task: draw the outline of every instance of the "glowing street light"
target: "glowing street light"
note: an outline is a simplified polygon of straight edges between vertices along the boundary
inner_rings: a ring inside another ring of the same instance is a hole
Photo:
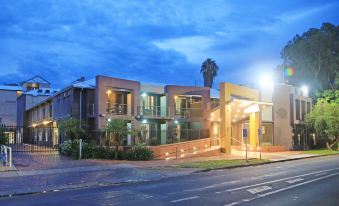
[[[143,97],[146,97],[147,95],[148,94],[144,92],[140,95]]]
[[[273,81],[271,76],[269,75],[264,75],[260,78],[260,82],[259,82],[262,86],[266,86],[271,85]]]
[[[303,95],[304,96],[308,96],[308,93],[309,91],[307,86],[303,85],[301,88]]]

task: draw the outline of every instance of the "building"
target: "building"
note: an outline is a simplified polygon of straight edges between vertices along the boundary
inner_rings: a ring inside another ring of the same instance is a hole
[[[56,129],[58,122],[69,117],[78,118],[86,124],[88,131],[98,131],[104,128],[107,121],[114,119],[123,119],[128,121],[128,127],[141,128],[143,141],[142,142],[151,145],[156,145],[173,143],[208,137],[208,133],[209,125],[208,116],[210,96],[210,90],[207,88],[186,86],[166,85],[162,86],[156,85],[145,84],[135,81],[120,79],[104,76],[97,76],[95,79],[77,82],[52,95],[30,108],[26,108],[26,118],[23,119],[25,127],[33,127],[37,128],[52,127]],[[137,143],[132,137],[128,137],[124,145],[129,145]],[[41,135],[36,135],[35,140],[44,139],[44,132],[40,132]]]
[[[33,78],[29,79],[18,84],[0,85],[0,124],[8,126],[22,126],[23,122],[18,120],[18,116],[23,115],[25,108],[30,107],[50,95],[58,91],[58,90],[50,88],[50,83],[42,77],[38,76],[34,76]]]
[[[16,126],[17,108],[17,104],[16,100],[22,93],[23,88],[21,86],[15,85],[0,85],[0,125],[7,125]]]
[[[79,119],[86,125],[89,135],[98,142],[102,141],[101,137],[97,132],[103,129],[107,123],[113,119],[123,119],[127,121],[127,127],[140,129],[142,138],[138,140],[129,135],[123,145],[133,145],[144,142],[148,145],[165,145],[209,138],[220,139],[217,143],[223,152],[231,153],[231,146],[243,147],[246,143],[251,146],[252,151],[264,145],[271,146],[280,145],[287,149],[297,149],[308,144],[307,136],[303,124],[304,115],[311,111],[311,99],[295,87],[284,84],[274,84],[264,89],[255,89],[228,83],[222,83],[219,90],[201,87],[172,85],[159,85],[145,84],[141,82],[98,75],[95,79],[87,80],[82,79],[46,98],[31,107],[25,109],[24,127],[36,128],[32,138],[36,141],[51,139],[57,144],[58,124],[61,120],[71,117]],[[47,127],[53,128],[53,131],[43,129]]]

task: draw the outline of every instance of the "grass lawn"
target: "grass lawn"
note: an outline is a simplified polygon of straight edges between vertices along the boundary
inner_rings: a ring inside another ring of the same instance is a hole
[[[247,164],[246,160],[242,159],[236,159],[234,160],[211,160],[198,162],[184,163],[178,165],[178,167],[185,168],[192,168],[211,169],[217,169],[231,167],[235,166],[250,165],[261,163],[270,162],[270,160],[262,159],[249,159]]]
[[[336,150],[321,149],[317,150],[308,150],[304,151],[305,154],[309,154],[320,155],[326,155],[335,154],[339,154],[339,151],[337,150]]]

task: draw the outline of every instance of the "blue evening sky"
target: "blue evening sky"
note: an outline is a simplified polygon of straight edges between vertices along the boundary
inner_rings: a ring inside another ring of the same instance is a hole
[[[282,48],[294,35],[302,33],[312,27],[319,28],[323,22],[339,23],[339,1],[311,0],[223,0],[161,0],[155,1],[133,0],[60,0],[56,1],[40,0],[14,0],[10,1],[2,0],[0,6],[0,83],[20,82],[34,75],[40,75],[51,81],[54,87],[62,87],[83,75],[89,79],[99,74],[154,83],[194,85],[195,81],[202,86],[202,76],[199,72],[201,63],[208,57],[215,59],[220,68],[219,73],[213,86],[217,88],[219,83],[225,81],[244,84],[253,82],[256,77],[273,69],[281,62],[280,53]]]

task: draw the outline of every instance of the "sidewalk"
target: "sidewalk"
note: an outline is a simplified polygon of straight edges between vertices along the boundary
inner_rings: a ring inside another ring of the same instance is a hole
[[[176,160],[133,161],[99,160],[75,160],[60,156],[33,156],[17,156],[15,163],[17,163],[17,171],[4,172],[0,172],[0,197],[36,193],[94,186],[111,185],[132,182],[148,181],[191,174],[200,171],[200,169],[189,169],[177,168],[176,165],[185,162],[194,162],[211,160],[232,159],[243,159],[245,154],[244,152],[233,151],[232,154],[217,153],[212,156],[206,157],[202,156],[185,158]],[[262,153],[262,158],[274,161],[312,157],[317,155],[306,155],[301,152],[289,151],[290,152],[268,153]],[[247,154],[249,158],[258,158],[260,153],[251,152]]]

